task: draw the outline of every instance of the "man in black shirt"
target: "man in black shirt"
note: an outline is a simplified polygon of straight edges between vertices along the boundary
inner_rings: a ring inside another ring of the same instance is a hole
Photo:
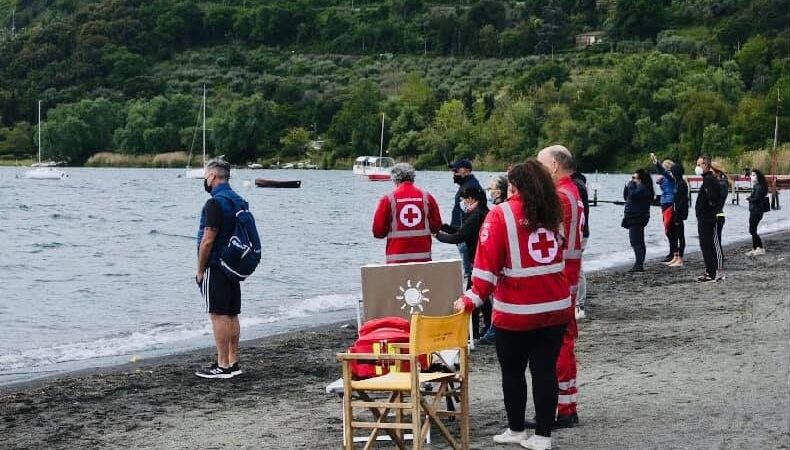
[[[228,182],[230,174],[230,165],[222,160],[212,160],[205,167],[204,189],[212,196],[205,204],[201,216],[198,232],[198,261],[195,279],[199,287],[211,319],[217,350],[217,362],[208,367],[197,371],[196,375],[202,378],[217,379],[226,379],[242,374],[238,361],[238,348],[240,331],[239,318],[241,303],[240,285],[238,281],[227,276],[221,267],[221,256],[223,249],[227,247],[236,225],[236,209],[234,205],[245,202],[231,188]]]
[[[718,181],[711,171],[711,159],[707,156],[699,156],[694,173],[703,177],[702,184],[699,191],[695,205],[695,209],[698,225],[698,232],[701,249],[705,263],[706,273],[697,278],[697,282],[713,282],[717,281],[718,263],[716,249],[717,241],[716,224],[720,201],[720,190]]]

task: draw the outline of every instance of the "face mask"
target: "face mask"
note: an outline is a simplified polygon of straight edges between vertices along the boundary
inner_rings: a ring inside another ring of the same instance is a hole
[[[751,178],[751,182],[752,184],[756,184],[757,182],[757,176],[755,175],[751,175],[750,178]]]
[[[703,171],[702,167],[698,166],[696,166],[694,170],[696,175],[703,175],[704,171]]]
[[[453,180],[455,184],[462,184],[465,177],[461,176],[463,175],[454,174],[453,176]]]
[[[204,189],[207,193],[211,194],[212,192],[212,188],[208,182],[208,181],[205,177],[204,180]]]
[[[492,191],[487,191],[487,201],[494,203],[495,201],[495,199],[493,195]]]
[[[462,199],[459,203],[460,209],[464,212],[462,213],[467,213],[469,209],[469,207]]]

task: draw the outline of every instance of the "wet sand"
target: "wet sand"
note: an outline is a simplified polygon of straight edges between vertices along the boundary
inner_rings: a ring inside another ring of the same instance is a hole
[[[671,269],[657,263],[648,264],[646,273],[599,272],[588,276],[588,319],[581,322],[577,353],[580,389],[579,402],[580,427],[555,431],[554,449],[730,448],[790,449],[790,232],[764,237],[769,254],[753,259],[746,257],[747,244],[730,245],[725,251],[726,281],[702,285],[693,281],[702,271],[701,257],[693,254],[685,269]],[[0,388],[0,448],[254,448],[285,449],[341,448],[340,399],[324,393],[325,385],[341,376],[335,355],[354,341],[355,329],[339,324],[242,343],[242,362],[245,374],[230,380],[204,380],[193,376],[194,370],[212,361],[211,349],[149,360],[123,366]],[[491,436],[507,427],[501,397],[499,369],[492,346],[482,346],[471,353],[472,448],[492,448]],[[437,435],[431,448],[448,448]]]

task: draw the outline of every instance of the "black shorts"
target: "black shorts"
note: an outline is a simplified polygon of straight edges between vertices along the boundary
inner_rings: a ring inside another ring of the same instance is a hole
[[[200,290],[203,298],[206,303],[207,312],[212,313],[231,316],[240,314],[241,295],[240,294],[240,283],[227,277],[221,267],[217,266],[210,266],[205,270],[203,281],[200,286]]]

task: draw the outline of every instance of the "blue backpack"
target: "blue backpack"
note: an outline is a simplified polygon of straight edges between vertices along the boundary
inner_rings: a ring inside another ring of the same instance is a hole
[[[249,210],[246,201],[239,205],[230,197],[226,196],[231,202],[236,211],[236,225],[226,248],[222,250],[220,257],[221,266],[226,275],[232,280],[243,281],[252,274],[259,264],[261,257],[261,244],[253,215]]]

